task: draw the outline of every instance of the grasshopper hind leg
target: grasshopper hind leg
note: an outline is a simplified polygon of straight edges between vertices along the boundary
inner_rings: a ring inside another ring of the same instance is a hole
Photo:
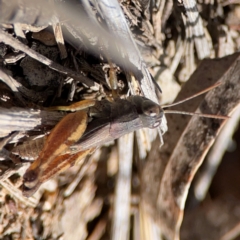
[[[49,179],[58,173],[75,163],[76,160],[82,156],[80,153],[71,153],[70,146],[80,139],[85,131],[87,124],[88,116],[86,111],[78,111],[73,113],[70,113],[63,118],[55,127],[51,132],[47,138],[45,142],[44,146],[39,156],[30,166],[27,170],[23,177],[23,196],[29,197],[39,188],[41,184]]]
[[[39,168],[27,170],[23,177],[23,186],[22,190],[25,197],[29,197],[33,195],[39,188],[41,184],[45,182],[54,176],[74,165],[82,160],[88,155],[92,153],[95,149],[96,148],[92,148],[84,151],[78,152],[71,155],[72,154],[66,154],[58,156],[54,159],[52,160],[50,165],[46,165],[44,168],[40,168],[41,170],[39,173]]]

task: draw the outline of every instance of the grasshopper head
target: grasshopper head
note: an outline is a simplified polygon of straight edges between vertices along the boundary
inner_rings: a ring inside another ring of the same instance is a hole
[[[156,128],[157,127],[161,124],[164,113],[162,108],[159,105],[152,101],[146,98],[144,98],[141,104],[142,113],[140,116],[141,119],[143,123],[144,127],[152,128]]]
[[[143,125],[143,127],[150,128],[154,128],[158,127],[161,123],[164,115],[163,109],[156,103],[144,97],[138,96],[131,96],[131,98],[130,100],[135,106]]]

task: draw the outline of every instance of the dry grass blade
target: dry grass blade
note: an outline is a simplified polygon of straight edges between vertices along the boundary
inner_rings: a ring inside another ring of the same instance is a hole
[[[197,6],[197,1],[193,0],[183,0],[183,4],[185,9],[187,18],[186,21],[186,25],[187,39],[190,40],[194,40],[194,41],[199,59],[202,59],[210,56],[210,49],[209,44],[205,35],[205,32],[202,19],[199,13]]]
[[[58,18],[56,18],[53,24],[53,29],[56,41],[58,45],[59,50],[61,55],[61,59],[63,59],[67,58],[67,52],[66,47],[64,43],[64,39],[62,31],[61,24]]]
[[[33,130],[37,131],[38,130],[43,126],[48,127],[48,128],[53,126],[64,116],[62,113],[56,112],[50,112],[44,111],[19,108],[14,108],[8,109],[4,108],[0,108],[0,127],[1,129],[0,134],[1,138],[6,136],[12,132],[17,131],[26,131]]]
[[[112,230],[112,234],[111,239],[116,240],[121,240],[128,239],[130,230],[129,228],[130,224],[129,225],[130,219],[130,213],[131,191],[131,179],[132,167],[133,145],[133,132],[120,138],[118,142],[119,158],[119,162],[117,182],[115,191],[115,195],[113,215]]]

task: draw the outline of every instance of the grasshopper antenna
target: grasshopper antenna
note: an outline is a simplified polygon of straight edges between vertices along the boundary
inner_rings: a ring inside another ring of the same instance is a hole
[[[229,119],[229,116],[223,116],[207,114],[198,113],[194,113],[182,111],[172,110],[164,110],[164,113],[179,114],[187,115],[196,116],[207,118],[222,119],[227,120],[225,119]],[[213,89],[217,87],[223,83],[219,82],[208,88],[202,91],[187,98],[183,100],[170,104],[162,106],[163,109],[166,108],[181,104],[182,103],[192,99],[205,93],[208,92]]]
[[[207,118],[219,119],[223,119],[225,120],[231,118],[228,116],[214,115],[210,114],[194,113],[182,111],[168,110],[164,110],[164,113],[169,114],[167,113],[176,114],[189,115],[193,116],[197,116]]]
[[[189,97],[179,101],[171,104],[165,105],[162,106],[163,109],[166,108],[181,104],[182,103],[192,99],[201,95],[207,92],[208,92],[213,89],[217,87],[223,83],[220,82],[215,84],[214,85],[209,87],[210,88],[204,89],[204,90],[193,95]]]

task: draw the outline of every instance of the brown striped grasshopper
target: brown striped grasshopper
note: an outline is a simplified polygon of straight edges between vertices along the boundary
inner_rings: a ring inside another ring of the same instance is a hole
[[[44,182],[51,178],[56,174],[73,165],[78,161],[89,154],[95,149],[105,143],[118,138],[128,133],[145,127],[154,128],[160,125],[164,113],[162,109],[159,105],[144,97],[138,96],[131,96],[125,99],[118,98],[112,102],[105,100],[100,101],[90,100],[85,100],[67,107],[60,107],[52,108],[52,110],[77,111],[67,115],[57,124],[48,137],[39,156],[31,165],[23,176],[23,194],[27,197],[31,196],[40,186]]]
[[[117,98],[113,101],[104,100],[100,101],[90,100],[85,100],[73,104],[67,107],[54,107],[50,110],[75,111],[67,115],[57,124],[48,137],[39,156],[31,165],[23,176],[23,192],[24,196],[29,197],[39,188],[41,184],[60,172],[73,165],[84,157],[91,153],[98,147],[105,143],[116,139],[128,133],[144,128],[157,128],[161,123],[165,113],[176,113],[194,115],[198,115],[202,117],[225,119],[229,117],[204,114],[180,112],[162,109],[176,104],[169,105],[162,107],[147,98],[140,96],[130,96],[125,99]],[[188,100],[206,92],[220,85],[217,84],[187,99]]]

